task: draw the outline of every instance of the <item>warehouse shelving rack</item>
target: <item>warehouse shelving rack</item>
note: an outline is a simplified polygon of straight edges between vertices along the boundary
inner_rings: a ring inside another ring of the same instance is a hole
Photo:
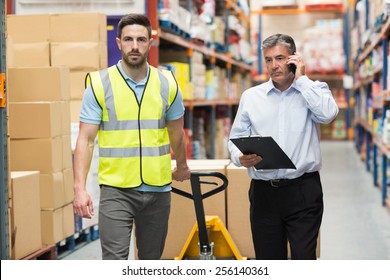
[[[2,98],[0,100],[0,189],[0,200],[1,198],[0,207],[0,223],[1,235],[0,239],[1,243],[1,260],[9,259],[9,245],[8,222],[8,157],[7,132],[7,116],[6,105],[5,90],[6,92],[5,81],[6,58],[5,51],[5,23],[6,3],[3,1],[0,2],[0,71],[0,94]]]
[[[334,14],[343,19],[343,46],[345,55],[344,68],[342,73],[309,73],[308,75],[311,79],[315,79],[337,83],[342,82],[344,75],[350,75],[350,70],[349,63],[350,59],[349,54],[350,53],[349,46],[349,22],[348,18],[349,14],[349,7],[345,8],[342,4],[338,5],[328,4],[319,4],[317,5],[310,5],[304,8],[285,6],[287,7],[279,6],[272,8],[268,8],[260,10],[253,10],[251,14],[258,17],[258,30],[257,39],[259,43],[257,47],[258,59],[257,66],[259,75],[255,77],[255,81],[259,83],[265,82],[268,78],[263,69],[261,43],[263,39],[263,17],[267,15],[271,16],[274,15],[312,15],[316,16],[322,14]],[[338,103],[339,108],[345,111],[346,134],[346,138],[352,138],[353,131],[351,124],[351,117],[349,101],[351,93],[349,88],[345,88],[345,99],[347,102]]]
[[[158,41],[162,40],[176,46],[179,46],[187,50],[188,62],[190,62],[193,51],[201,53],[208,58],[211,68],[213,68],[218,60],[219,61],[225,63],[226,76],[229,81],[231,79],[233,68],[235,68],[250,75],[256,72],[255,68],[251,65],[233,58],[229,52],[221,52],[205,45],[200,45],[189,40],[188,40],[179,34],[173,34],[172,32],[168,32],[158,26],[158,22],[153,27],[153,21],[152,23],[153,29],[157,29],[157,34],[156,36]],[[211,131],[210,139],[215,139],[215,130],[217,115],[217,110],[220,108],[226,108],[227,117],[233,120],[233,107],[239,104],[239,100],[226,98],[227,99],[209,100],[185,100],[184,104],[187,110],[185,118],[185,127],[192,131],[193,127],[194,110],[202,108],[208,110],[210,114],[210,121]],[[228,20],[228,16],[234,12],[242,21],[250,21],[249,17],[246,17],[240,7],[233,0],[224,0],[225,4],[225,22],[226,26],[225,35],[225,42],[227,42],[229,29]],[[209,158],[214,159],[215,157],[215,142],[211,141],[210,145]],[[155,7],[150,5],[148,8],[148,16],[154,15]],[[150,64],[156,66],[158,65],[158,54],[154,56],[155,60],[149,60]],[[187,0],[187,10],[191,11],[192,4],[193,0]]]
[[[390,206],[388,199],[388,161],[390,158],[390,146],[383,141],[382,135],[373,128],[372,121],[368,121],[368,112],[361,112],[362,109],[368,110],[368,103],[371,102],[372,116],[372,120],[379,120],[382,124],[386,118],[385,114],[386,110],[390,109],[390,95],[389,86],[387,83],[387,78],[389,69],[388,52],[388,47],[390,40],[390,17],[388,17],[379,30],[371,39],[369,44],[360,52],[356,58],[356,65],[362,64],[372,53],[378,46],[382,46],[383,60],[383,68],[375,70],[372,74],[356,82],[355,88],[355,96],[358,115],[355,121],[355,145],[358,152],[361,153],[365,163],[367,171],[372,171],[374,185],[381,188],[381,199],[383,206]],[[371,83],[376,79],[379,74],[382,86],[380,96],[374,100],[372,97]],[[365,90],[365,95],[360,91],[361,87]],[[368,29],[368,23],[366,20],[366,29]],[[378,165],[379,159],[381,167]]]

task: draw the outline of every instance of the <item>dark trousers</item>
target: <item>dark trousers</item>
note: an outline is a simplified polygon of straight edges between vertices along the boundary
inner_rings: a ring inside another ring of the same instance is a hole
[[[267,260],[283,260],[287,259],[287,240],[290,244],[291,254],[291,259],[298,259],[305,260],[316,259],[316,251],[317,239],[322,219],[323,211],[323,195],[320,177],[318,171],[313,173],[307,173],[297,179],[283,181],[279,183],[271,185],[270,181],[252,180],[249,192],[250,206],[250,217],[251,227],[256,259]]]
[[[170,212],[171,192],[139,192],[132,189],[103,186],[101,188],[99,210],[99,229],[103,260],[124,260],[128,259],[133,226],[135,223],[135,234],[138,253],[138,258],[142,260],[156,260],[160,259],[164,248],[168,227],[168,221]]]

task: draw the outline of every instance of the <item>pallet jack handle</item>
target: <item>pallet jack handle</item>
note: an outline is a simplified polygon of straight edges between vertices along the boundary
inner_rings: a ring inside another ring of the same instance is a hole
[[[228,185],[228,181],[225,175],[221,173],[213,171],[203,171],[201,172],[191,172],[190,180],[191,184],[192,194],[176,188],[172,187],[172,192],[190,199],[194,201],[195,210],[199,233],[199,247],[201,255],[212,255],[212,245],[209,243],[206,225],[203,201],[206,198],[216,194],[226,189]],[[218,187],[202,194],[201,189],[201,184],[205,184],[214,185]],[[199,179],[202,177],[216,177],[222,180],[222,184],[219,185],[217,182],[211,181],[203,181]]]

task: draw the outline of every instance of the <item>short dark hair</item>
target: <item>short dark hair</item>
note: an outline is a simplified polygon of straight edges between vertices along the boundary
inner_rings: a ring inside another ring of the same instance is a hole
[[[122,17],[118,24],[118,29],[117,34],[120,39],[121,37],[123,28],[128,25],[133,25],[135,24],[144,26],[147,29],[149,38],[151,38],[152,28],[151,29],[151,24],[148,18],[149,17],[143,16],[145,15],[132,13],[126,15]]]
[[[267,49],[278,45],[283,45],[287,47],[289,51],[290,54],[294,54],[296,51],[296,46],[294,40],[291,36],[284,34],[274,34],[265,39],[262,43],[262,47],[263,49]]]

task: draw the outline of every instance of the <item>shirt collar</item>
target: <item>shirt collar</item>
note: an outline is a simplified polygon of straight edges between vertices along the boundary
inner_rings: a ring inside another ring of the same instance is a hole
[[[137,83],[131,78],[127,75],[123,69],[122,64],[120,59],[117,64],[117,66],[120,72],[127,82],[129,82],[133,84],[134,85],[145,85],[148,77],[149,76],[150,66],[147,62],[147,71],[146,75],[144,79]]]
[[[266,87],[265,92],[268,94],[275,93],[279,93],[280,91],[275,87],[271,78],[270,78],[266,84]],[[294,79],[292,84],[290,86],[286,91],[288,92],[286,93],[292,92],[299,91],[298,86],[295,79]]]

